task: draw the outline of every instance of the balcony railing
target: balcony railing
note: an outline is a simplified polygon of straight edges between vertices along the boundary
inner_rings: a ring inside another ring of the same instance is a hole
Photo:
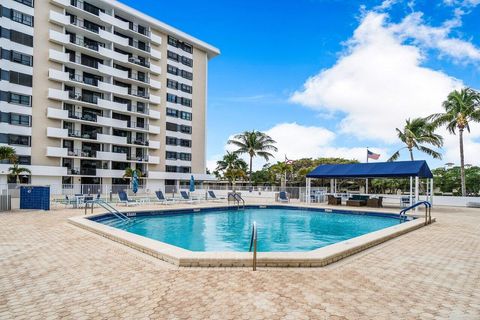
[[[133,161],[144,162],[148,162],[148,155],[143,155],[127,154],[127,160]]]
[[[75,112],[69,111],[68,113],[68,117],[71,119],[75,119],[82,120],[86,121],[97,122],[97,115],[93,113],[89,113]]]
[[[86,77],[82,75],[78,74],[69,74],[69,79],[76,82],[87,84],[87,85],[98,86],[98,84],[99,80],[94,78]]]
[[[147,52],[150,52],[150,46],[149,46],[146,44],[130,38],[129,41],[129,46],[133,47],[140,50]]]
[[[95,158],[96,156],[96,151],[94,150],[74,149],[70,150],[70,148],[67,153],[68,156],[83,157],[91,158]]]
[[[150,37],[150,31],[145,27],[140,26],[132,23],[129,23],[129,28],[130,30],[146,36],[149,37]]]
[[[70,137],[88,139],[97,139],[97,132],[83,132],[83,133],[79,130],[68,130],[68,136]]]
[[[97,48],[101,47],[105,48],[105,44],[95,41],[86,41],[82,38],[81,38],[74,36],[70,36],[70,43],[75,44],[79,46],[83,46],[83,47],[96,51],[100,50]]]
[[[148,108],[145,106],[141,106],[137,105],[127,104],[127,110],[131,112],[141,113],[143,114],[147,114],[148,112]]]
[[[150,67],[150,63],[147,61],[145,61],[135,57],[129,57],[128,60],[130,62],[144,67],[148,68]]]
[[[131,95],[142,98],[149,99],[150,96],[148,92],[144,91],[140,91],[133,89],[129,89],[128,92]]]
[[[104,12],[104,11],[85,2],[81,0],[70,0],[70,4],[75,7],[87,12],[88,12],[97,16],[99,16],[100,12]]]
[[[137,139],[133,141],[133,144],[137,145],[148,146],[149,144],[149,142],[142,139]]]
[[[147,75],[141,75],[131,72],[128,77],[133,80],[140,81],[145,83],[149,83],[150,81]]]
[[[67,166],[67,173],[70,175],[83,175],[96,176],[96,168],[68,168]]]
[[[70,24],[94,33],[99,33],[99,29],[104,29],[97,26],[91,26],[85,23],[83,19],[79,19],[76,17],[75,16],[73,20],[74,21],[70,20]]]
[[[82,95],[82,94],[69,91],[68,95],[69,99],[85,102],[93,104],[98,104],[98,97],[94,96],[86,95]]]
[[[127,123],[127,127],[130,128],[135,128],[144,130],[148,130],[148,124],[144,123],[140,123],[132,121],[128,121]]]

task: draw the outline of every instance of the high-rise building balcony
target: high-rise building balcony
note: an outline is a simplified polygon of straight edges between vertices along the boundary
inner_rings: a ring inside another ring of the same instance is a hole
[[[99,16],[101,20],[109,24],[114,26],[125,30],[129,28],[129,23],[116,18],[114,16],[107,14],[103,12],[99,12]]]
[[[67,148],[53,147],[47,147],[46,157],[67,157],[68,153],[68,149]]]

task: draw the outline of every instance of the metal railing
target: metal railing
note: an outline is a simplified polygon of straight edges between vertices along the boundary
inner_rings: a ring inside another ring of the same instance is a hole
[[[93,213],[93,210],[94,204],[97,204],[108,211],[108,212],[112,214],[119,219],[125,222],[130,220],[130,218],[116,209],[108,203],[100,199],[96,199],[92,200],[86,200],[85,203],[85,216],[87,213],[88,204],[91,204],[91,213]]]
[[[405,221],[407,217],[406,212],[407,212],[419,206],[424,205],[425,207],[425,225],[427,225],[431,223],[431,208],[432,206],[430,202],[426,201],[420,201],[411,206],[404,209],[400,211],[399,215],[400,219],[401,220]]]
[[[252,225],[252,231],[250,244],[249,248],[249,252],[252,252],[252,246],[253,248],[253,259],[252,263],[253,271],[256,271],[257,259],[257,226],[255,220]]]
[[[235,192],[231,192],[233,193],[229,193],[227,199],[227,200],[229,204],[231,200],[235,203],[237,203],[237,209],[241,208],[240,207],[240,202],[242,202],[242,206],[243,210],[245,206],[245,202],[244,200],[239,193]]]

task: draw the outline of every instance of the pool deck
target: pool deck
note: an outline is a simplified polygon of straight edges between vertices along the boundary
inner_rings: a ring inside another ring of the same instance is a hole
[[[260,268],[256,273],[247,268],[180,268],[70,224],[68,218],[84,214],[84,210],[61,209],[44,212],[40,211],[0,213],[0,319],[283,319],[480,319],[480,209],[437,207],[431,212],[438,222],[383,243],[367,250],[322,268]],[[130,208],[140,210],[164,207],[159,205]],[[382,209],[381,212],[398,212],[398,209]],[[176,208],[190,205],[173,205]]]

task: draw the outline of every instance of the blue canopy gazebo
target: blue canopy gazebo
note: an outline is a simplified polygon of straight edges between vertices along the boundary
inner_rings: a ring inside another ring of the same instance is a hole
[[[432,203],[433,195],[433,175],[429,168],[425,160],[419,160],[417,161],[402,161],[390,162],[368,163],[340,164],[327,164],[319,166],[307,174],[306,187],[306,201],[310,204],[310,199],[311,183],[311,179],[318,178],[331,179],[331,193],[336,193],[336,179],[347,178],[410,178],[410,204],[413,204],[413,195],[416,203],[418,201],[419,193],[419,179],[424,178],[428,179],[427,186],[427,199]],[[413,193],[413,178],[415,178],[415,192]]]

